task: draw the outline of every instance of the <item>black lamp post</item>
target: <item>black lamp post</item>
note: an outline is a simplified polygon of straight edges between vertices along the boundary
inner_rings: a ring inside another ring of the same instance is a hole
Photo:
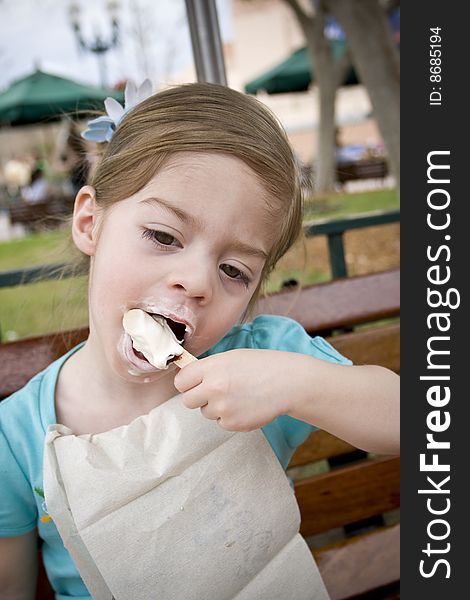
[[[106,73],[105,56],[107,52],[118,45],[119,41],[119,25],[117,15],[119,4],[117,0],[108,0],[107,7],[111,23],[111,35],[109,39],[104,40],[99,33],[95,34],[94,39],[88,42],[84,39],[81,29],[80,22],[80,6],[75,2],[71,2],[69,8],[69,14],[70,24],[76,37],[81,50],[92,52],[97,57],[99,69],[101,85],[106,88]]]

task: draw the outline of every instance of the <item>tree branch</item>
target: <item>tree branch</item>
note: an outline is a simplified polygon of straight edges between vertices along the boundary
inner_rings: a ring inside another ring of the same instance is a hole
[[[300,5],[298,0],[284,0],[286,4],[288,4],[295,14],[297,18],[303,29],[304,33],[308,30],[310,18]]]

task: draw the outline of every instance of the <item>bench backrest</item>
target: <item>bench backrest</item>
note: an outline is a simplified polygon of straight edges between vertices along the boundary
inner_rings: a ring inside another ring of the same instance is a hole
[[[254,313],[287,315],[301,323],[310,335],[330,333],[334,330],[399,315],[399,269],[386,272],[349,278],[306,287],[299,290],[282,291],[259,301]],[[89,331],[85,328],[0,344],[0,398],[5,397],[25,385],[30,378],[75,345],[87,337]],[[369,363],[380,364],[398,371],[398,347],[399,325],[390,325],[388,329],[364,331],[335,337],[334,344],[337,349],[356,363]]]

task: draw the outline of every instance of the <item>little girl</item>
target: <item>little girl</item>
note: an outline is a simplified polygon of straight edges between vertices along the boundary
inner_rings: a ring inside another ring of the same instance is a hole
[[[284,469],[297,448],[316,427],[324,429],[365,450],[385,454],[398,454],[399,424],[398,376],[378,366],[353,366],[322,338],[310,338],[299,324],[285,317],[259,316],[251,322],[246,318],[270,272],[301,232],[302,208],[295,157],[277,121],[257,100],[222,86],[210,84],[189,84],[154,94],[121,114],[115,103],[106,104],[110,115],[91,122],[88,136],[109,143],[89,185],[82,188],[76,196],[72,227],[73,242],[89,260],[89,337],[0,404],[2,496],[0,517],[0,597],[34,598],[38,534],[43,540],[42,552],[48,576],[59,599],[90,597],[55,528],[44,513],[42,460],[45,432],[49,424],[60,423],[71,429],[75,435],[104,432],[128,424],[178,394],[188,409],[196,409],[223,429],[243,432],[261,428]],[[132,345],[122,326],[123,314],[132,307],[163,316],[183,340],[184,348],[201,359],[181,369],[156,370]]]

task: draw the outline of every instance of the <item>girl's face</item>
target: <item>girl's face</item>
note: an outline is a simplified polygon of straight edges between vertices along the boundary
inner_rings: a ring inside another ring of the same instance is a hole
[[[272,246],[274,234],[266,203],[266,192],[254,173],[239,159],[216,154],[184,153],[177,155],[138,193],[112,206],[103,217],[89,253],[92,257],[90,277],[90,342],[98,347],[112,369],[127,380],[142,378],[153,380],[161,373],[136,355],[122,325],[123,312],[136,307],[169,318],[186,330],[184,346],[192,354],[199,355],[218,342],[243,314],[259,282],[266,257]]]

